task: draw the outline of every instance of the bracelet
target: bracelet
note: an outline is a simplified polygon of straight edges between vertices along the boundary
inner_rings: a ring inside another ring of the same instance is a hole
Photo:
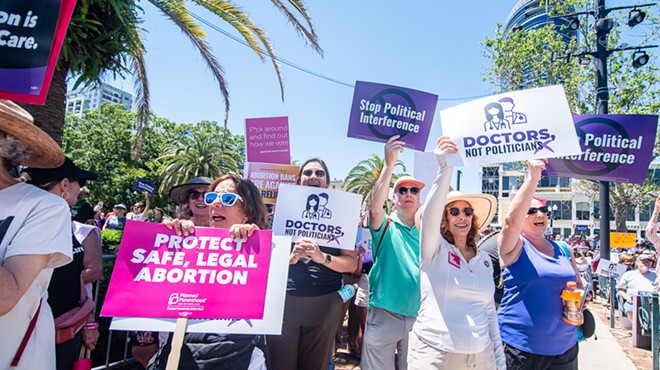
[[[99,326],[98,322],[88,322],[83,325],[83,329],[91,330],[93,329],[97,329]]]

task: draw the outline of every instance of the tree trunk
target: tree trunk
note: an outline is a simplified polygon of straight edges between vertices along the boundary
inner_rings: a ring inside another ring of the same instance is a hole
[[[627,225],[626,227],[627,212],[616,212],[616,209],[615,212],[615,231],[618,232],[628,232]]]
[[[33,116],[35,125],[39,127],[56,141],[61,146],[63,134],[63,128],[65,121],[65,112],[67,85],[66,78],[68,71],[68,67],[61,66],[64,63],[59,63],[54,72],[46,100],[44,105],[23,104],[19,104]]]

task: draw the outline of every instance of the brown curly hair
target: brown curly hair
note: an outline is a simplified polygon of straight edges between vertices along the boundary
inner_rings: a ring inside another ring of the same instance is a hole
[[[475,212],[472,217],[471,226],[467,238],[467,246],[473,248],[476,252],[477,248],[477,241],[479,234],[479,225],[480,223]],[[455,201],[445,205],[442,219],[440,227],[442,236],[446,240],[451,244],[455,243],[453,236],[449,230],[448,217],[448,209],[457,201]]]

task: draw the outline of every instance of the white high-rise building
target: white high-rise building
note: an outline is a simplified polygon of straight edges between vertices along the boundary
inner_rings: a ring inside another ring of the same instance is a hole
[[[100,108],[101,103],[117,104],[121,104],[128,110],[133,110],[133,96],[129,93],[105,83],[101,84],[77,89],[67,93],[66,112],[81,117],[84,111],[88,109],[96,109]]]

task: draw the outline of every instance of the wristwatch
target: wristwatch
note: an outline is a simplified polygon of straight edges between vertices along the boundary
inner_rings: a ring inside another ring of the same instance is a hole
[[[323,264],[330,264],[328,263],[332,262],[332,256],[333,255],[325,253],[325,260]]]

